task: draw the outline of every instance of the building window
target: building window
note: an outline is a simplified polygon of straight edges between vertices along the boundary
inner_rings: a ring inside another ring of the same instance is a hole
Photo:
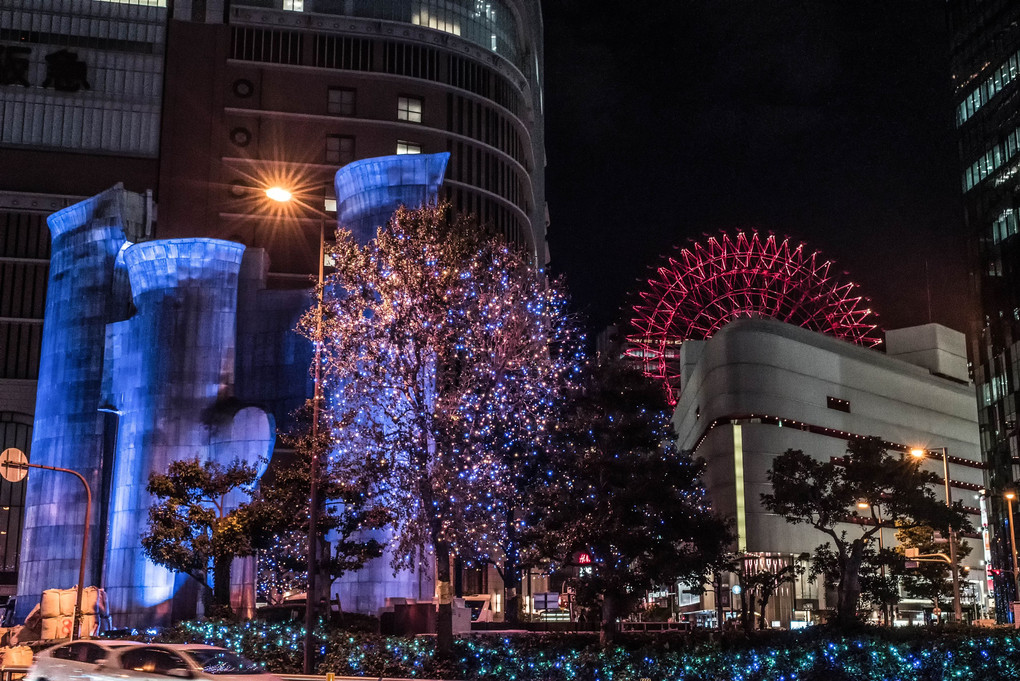
[[[397,143],[396,154],[422,154],[422,145],[419,143],[402,140],[398,140]]]
[[[422,119],[423,101],[419,98],[402,96],[398,98],[398,105],[397,116],[398,120],[416,123],[421,123]]]
[[[851,413],[850,401],[830,396],[827,396],[827,408],[847,413]]]
[[[355,160],[354,155],[354,138],[349,136],[333,135],[329,135],[326,139],[326,162],[332,164],[343,166]]]
[[[329,88],[328,95],[328,112],[332,114],[351,116],[355,115],[355,90],[347,88]]]

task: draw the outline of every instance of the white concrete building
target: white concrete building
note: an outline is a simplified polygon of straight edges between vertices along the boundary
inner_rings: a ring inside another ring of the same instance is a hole
[[[759,552],[781,561],[814,549],[829,538],[808,525],[793,525],[761,508],[761,495],[772,490],[766,476],[774,458],[792,448],[825,460],[845,454],[849,437],[874,435],[886,441],[889,450],[912,448],[947,449],[953,500],[960,500],[970,510],[974,527],[982,528],[979,494],[984,486],[974,389],[968,378],[964,335],[935,324],[887,332],[886,354],[771,319],[742,319],[730,323],[707,341],[685,341],[681,347],[682,387],[674,418],[680,446],[707,460],[706,485],[715,509],[734,519],[739,551]],[[811,618],[811,612],[827,607],[822,583],[809,584],[805,578],[776,596],[770,619],[786,624]],[[985,606],[988,592],[983,563],[985,552],[982,539],[971,537],[970,573],[963,584],[964,602]],[[934,454],[923,465],[942,476],[942,454]],[[882,530],[886,547],[896,543],[894,530]],[[714,608],[711,594],[701,607]],[[904,602],[900,609],[903,617],[912,606]],[[861,528],[846,524],[850,534]]]

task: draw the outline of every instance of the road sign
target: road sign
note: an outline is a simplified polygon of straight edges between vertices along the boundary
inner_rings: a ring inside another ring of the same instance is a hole
[[[16,448],[7,448],[0,455],[0,475],[6,480],[13,483],[22,481],[26,476],[28,472],[28,460],[24,453],[20,450]]]

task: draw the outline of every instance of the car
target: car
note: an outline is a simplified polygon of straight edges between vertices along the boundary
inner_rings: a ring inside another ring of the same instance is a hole
[[[99,664],[114,652],[122,648],[143,645],[137,641],[96,639],[65,642],[36,653],[24,681],[83,681],[89,672],[93,671]]]
[[[156,644],[126,647],[114,652],[87,674],[87,681],[167,681],[171,679],[181,679],[215,681],[282,681],[276,676],[271,674],[255,663],[231,651],[219,647],[195,644]]]

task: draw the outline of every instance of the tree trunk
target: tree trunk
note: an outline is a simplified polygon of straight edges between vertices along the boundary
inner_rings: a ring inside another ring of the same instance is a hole
[[[520,573],[518,537],[513,509],[509,509],[506,515],[506,522],[507,544],[503,572],[505,609],[504,614],[505,624],[516,625],[520,619],[521,578]]]
[[[449,544],[444,541],[436,541],[434,545],[437,571],[438,611],[437,612],[437,654],[441,657],[452,657],[453,629],[453,604]]]
[[[207,614],[217,617],[230,617],[232,613],[230,600],[231,592],[231,565],[233,560],[233,556],[216,556],[213,560],[214,575],[213,588],[213,612]]]
[[[714,581],[715,593],[715,602],[717,618],[717,622],[719,633],[724,630],[723,610],[722,599],[722,577],[721,573],[716,573]]]
[[[600,643],[603,645],[610,645],[615,639],[617,631],[617,624],[616,620],[619,612],[619,604],[618,599],[614,596],[607,594],[603,597],[602,612],[602,619],[600,633]]]
[[[741,582],[740,598],[741,604],[741,626],[745,633],[751,633],[753,629],[753,612],[752,614],[754,599],[752,595],[750,609],[748,603],[748,596],[747,589],[743,588],[743,583]]]
[[[857,608],[861,592],[860,577],[860,570],[863,559],[864,542],[856,541],[851,545],[850,552],[842,563],[841,570],[840,583],[837,592],[837,602],[836,625],[845,626],[855,623],[857,619]]]
[[[759,601],[760,606],[759,621],[759,629],[764,630],[767,628],[766,609],[771,596],[768,590],[763,589]]]

